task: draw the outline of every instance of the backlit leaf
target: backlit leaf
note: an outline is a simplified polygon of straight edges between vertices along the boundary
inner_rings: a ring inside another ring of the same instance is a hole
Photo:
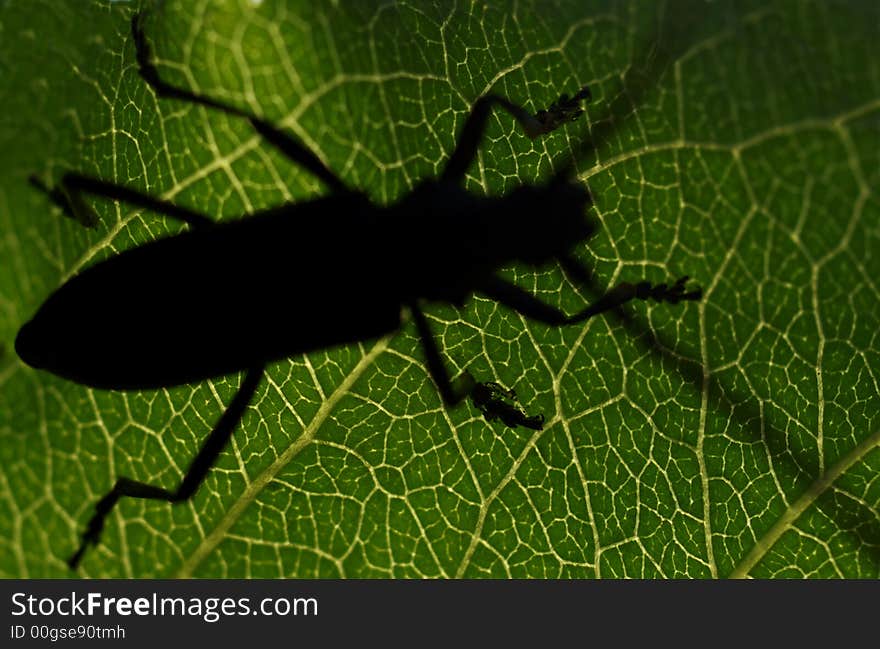
[[[489,425],[470,404],[446,410],[426,372],[412,323],[390,337],[273,364],[228,449],[191,504],[127,500],[109,517],[101,544],[87,555],[79,573],[92,577],[729,577],[879,577],[880,573],[880,195],[880,60],[876,55],[878,8],[874,2],[482,2],[199,1],[149,4],[146,25],[163,76],[263,115],[297,134],[347,181],[385,205],[443,167],[473,100],[491,90],[535,110],[587,84],[594,98],[585,117],[536,142],[521,135],[504,113],[494,116],[467,184],[471,191],[495,195],[539,179],[575,155],[603,228],[578,254],[603,286],[645,279],[660,283],[687,274],[705,290],[700,303],[628,305],[624,313],[561,329],[531,323],[479,296],[461,310],[435,304],[427,310],[450,365],[515,389],[526,410],[546,414],[544,432]],[[13,353],[15,333],[55,288],[89,264],[182,228],[122,204],[94,201],[102,224],[92,232],[64,217],[26,183],[32,172],[51,182],[69,168],[156,193],[221,220],[325,190],[262,143],[247,123],[176,101],[158,99],[137,74],[128,24],[135,2],[7,0],[0,7],[0,576],[61,577],[95,503],[120,474],[172,488],[234,393],[240,376],[157,392],[117,393],[88,389],[27,367]],[[551,267],[539,271],[510,267],[503,274],[547,301],[572,312],[594,296]],[[295,303],[298,282],[331,281],[320,267],[310,277],[291,277],[277,300]],[[290,255],[322,242],[290,241]]]

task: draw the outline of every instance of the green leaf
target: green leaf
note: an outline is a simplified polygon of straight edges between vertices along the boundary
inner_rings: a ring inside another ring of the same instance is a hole
[[[874,2],[609,3],[589,9],[580,1],[337,3],[253,1],[151,4],[145,27],[166,78],[264,115],[299,136],[345,179],[384,205],[443,167],[473,100],[491,90],[536,110],[588,83],[595,97],[585,117],[534,143],[520,134],[507,114],[494,116],[467,187],[493,196],[537,180],[575,155],[603,228],[576,256],[593,268],[599,285],[690,276],[705,290],[700,303],[627,305],[625,313],[559,329],[532,323],[479,296],[460,309],[434,304],[427,310],[450,366],[515,389],[526,410],[548,416],[544,432],[490,424],[469,404],[446,410],[429,378],[411,322],[393,336],[273,364],[229,447],[192,501],[181,505],[125,499],[108,519],[101,544],[87,554],[79,573],[91,577],[454,577],[879,577],[880,573],[880,195],[880,68],[875,47],[880,14]],[[14,335],[55,288],[89,264],[182,228],[122,204],[94,201],[102,224],[91,231],[64,217],[26,183],[32,172],[51,182],[69,168],[149,191],[223,220],[272,204],[319,195],[324,188],[262,144],[247,123],[175,100],[159,100],[137,75],[129,27],[132,3],[0,1],[0,461],[0,576],[60,577],[96,502],[121,474],[172,489],[239,384],[240,376],[165,391],[120,393],[88,389],[25,366],[14,354]],[[592,297],[555,268],[509,267],[503,274],[552,304],[574,312]],[[299,282],[320,281],[316,276],[288,278],[292,303]],[[290,241],[292,254],[318,242]]]

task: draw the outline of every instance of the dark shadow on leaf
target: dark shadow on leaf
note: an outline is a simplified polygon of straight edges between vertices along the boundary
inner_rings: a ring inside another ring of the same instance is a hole
[[[753,440],[765,446],[772,471],[784,474],[788,484],[797,483],[797,490],[787,489],[785,495],[791,504],[819,478],[817,459],[808,448],[791,448],[786,431],[774,427],[771,416],[765,412],[767,405],[751,394],[722,382],[703,367],[700,361],[683,356],[660,334],[625,307],[620,307],[608,313],[641,349],[658,359],[667,373],[679,375],[701,392],[706,387],[709,396],[707,408],[736,423],[740,431],[750,431]],[[575,163],[582,167],[594,164],[598,153],[605,149],[621,124],[634,116],[678,60],[709,30],[738,29],[736,11],[732,6],[722,25],[707,25],[701,22],[705,7],[704,0],[684,0],[668,6],[659,5],[657,25],[627,68],[614,91],[605,95],[612,97],[599,115],[592,120],[589,134],[584,136],[574,153]],[[880,565],[880,523],[875,512],[851,498],[844,500],[831,486],[812,504],[835,521],[842,533],[868,553],[872,564]],[[587,300],[603,294],[605,290],[594,277],[580,274],[563,260],[564,273],[575,290],[585,287]],[[775,521],[753,531],[757,539],[761,539]],[[742,557],[731,557],[735,565]]]
[[[650,37],[645,39],[617,83],[605,90],[606,101],[598,113],[592,110],[589,131],[580,140],[573,153],[573,157],[577,165],[585,168],[594,164],[596,154],[604,149],[622,124],[636,114],[678,60],[708,32],[719,28],[717,21],[729,26],[735,23],[735,11],[724,15],[719,12],[711,14],[715,22],[711,24],[706,23],[705,0],[681,0],[669,5],[660,2],[654,9],[656,14]]]

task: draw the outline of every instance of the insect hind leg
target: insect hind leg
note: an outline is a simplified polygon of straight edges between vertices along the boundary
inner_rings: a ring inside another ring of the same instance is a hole
[[[168,83],[161,78],[153,61],[151,49],[142,26],[144,13],[137,13],[132,18],[131,23],[139,74],[159,97],[182,100],[217,110],[232,116],[239,117],[249,120],[253,127],[267,142],[278,150],[291,161],[301,166],[322,181],[335,192],[345,192],[349,189],[336,174],[330,170],[320,158],[304,144],[289,134],[274,126],[266,120],[252,113],[221,101]]]
[[[172,491],[123,477],[118,478],[112,489],[96,504],[94,513],[88,523],[80,545],[74,554],[69,558],[67,563],[72,570],[76,569],[89,545],[97,545],[104,526],[106,517],[121,498],[127,497],[166,501],[172,503],[179,503],[187,500],[193,496],[207,475],[231,437],[255,391],[263,373],[263,365],[248,370],[236,394],[201,447],[176,490]]]

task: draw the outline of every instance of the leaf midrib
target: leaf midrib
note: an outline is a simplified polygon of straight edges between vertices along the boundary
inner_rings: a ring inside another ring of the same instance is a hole
[[[812,483],[796,501],[792,503],[763,536],[757,539],[752,549],[740,563],[731,571],[729,578],[735,579],[748,578],[751,571],[772,548],[782,535],[793,527],[798,518],[840,477],[854,465],[876,448],[880,447],[880,430],[878,430],[855,446],[825,473]]]
[[[190,578],[201,563],[223,540],[230,529],[265,487],[306,447],[312,442],[324,422],[334,409],[337,403],[346,395],[357,380],[370,366],[375,359],[387,349],[393,334],[384,337],[375,343],[321,405],[315,415],[301,434],[292,441],[271,464],[250,483],[219,520],[214,528],[184,561],[174,575],[175,578]]]
[[[315,416],[300,436],[295,439],[269,467],[250,483],[213,529],[183,562],[174,576],[181,578],[191,577],[202,562],[224,539],[227,533],[267,484],[314,440],[322,424],[356,381],[388,346],[393,334],[378,341],[321,405]],[[812,130],[837,130],[840,125],[880,108],[880,99],[825,119],[808,119],[781,127],[773,127],[738,144],[727,145],[678,139],[634,149],[605,160],[582,174],[584,180],[635,158],[649,154],[685,149],[725,151],[738,157],[745,150],[774,138]],[[729,576],[733,578],[745,577],[796,519],[841,475],[862,457],[880,443],[880,430],[855,447],[829,471],[815,481],[805,492],[755,544],[750,552]],[[529,442],[513,467],[485,499],[480,509],[480,516],[467,550],[456,572],[457,577],[463,575],[469,563],[469,559],[479,542],[481,525],[489,506],[514,475],[517,468],[540,437],[537,433]],[[83,265],[104,245],[108,244],[123,227],[141,211],[135,210],[117,224],[104,240],[95,244],[70,274]],[[208,168],[214,169],[259,146],[259,137],[255,136],[244,142],[225,158],[225,163],[215,161]],[[162,196],[169,199],[208,173],[206,167],[179,182]],[[706,544],[711,554],[712,539],[711,530]],[[707,482],[703,480],[704,496],[708,497]],[[709,563],[714,569],[714,560]]]
[[[386,337],[373,346],[328,398],[320,406],[315,416],[300,436],[293,441],[272,464],[251,483],[189,557],[185,559],[177,573],[181,577],[191,576],[201,562],[222,541],[226,534],[264,487],[312,441],[323,423],[357,379],[387,347],[390,337]],[[691,141],[683,138],[634,149],[609,158],[582,174],[585,179],[632,159],[648,154],[681,149],[726,151],[738,157],[744,150],[768,140],[807,130],[837,130],[848,121],[880,107],[879,99],[831,118],[823,119],[809,119],[768,129],[737,144],[725,144]],[[745,576],[810,504],[841,475],[880,442],[880,430],[852,448],[834,467],[816,480],[755,545],[745,559],[731,573],[731,577]],[[259,146],[260,138],[252,135],[227,155],[216,159],[178,182],[161,195],[168,200],[217,169],[227,167],[240,157]],[[375,81],[381,81],[398,75],[340,75],[306,97],[280,122],[299,131],[294,122],[314,101],[328,90],[360,76]],[[67,277],[72,276],[112,241],[141,210],[135,210],[117,221],[101,240],[92,245],[68,271]],[[515,472],[516,462],[508,476],[497,485],[481,508],[481,515]],[[507,73],[517,70],[529,59],[527,55],[524,60],[500,72],[493,84]],[[712,534],[707,526],[707,545],[711,554]],[[478,524],[473,537],[471,549],[480,537]],[[703,479],[704,497],[708,498],[708,483]],[[458,568],[461,573],[468,561],[466,556]],[[525,447],[530,450],[539,434]],[[706,414],[704,398],[702,415]],[[704,511],[708,525],[708,511]],[[705,335],[701,326],[701,338]]]

